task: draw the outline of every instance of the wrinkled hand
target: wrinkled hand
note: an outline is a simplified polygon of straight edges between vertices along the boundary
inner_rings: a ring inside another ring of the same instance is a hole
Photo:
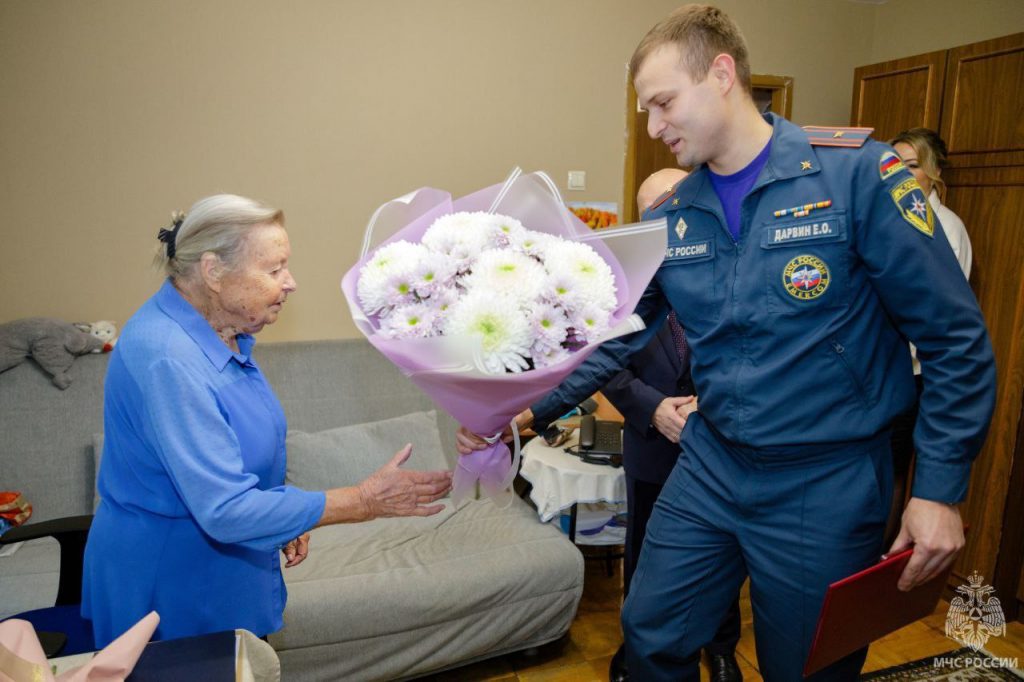
[[[305,533],[286,544],[282,551],[286,560],[285,566],[290,568],[299,564],[308,557],[310,533]]]
[[[678,443],[681,432],[686,423],[688,416],[697,409],[697,398],[693,395],[683,397],[667,397],[657,407],[652,418],[652,423],[661,434],[672,443]]]
[[[914,551],[898,582],[898,590],[908,591],[928,581],[943,571],[954,559],[965,543],[962,521],[958,509],[953,505],[916,498],[911,498],[903,514],[900,531],[886,556],[897,553],[913,546]]]
[[[408,444],[397,452],[393,459],[375,472],[357,486],[358,495],[366,509],[369,518],[404,516],[428,516],[440,512],[445,506],[428,504],[446,495],[451,488],[451,471],[437,471],[429,472],[404,470],[399,467],[411,456],[412,445]]]

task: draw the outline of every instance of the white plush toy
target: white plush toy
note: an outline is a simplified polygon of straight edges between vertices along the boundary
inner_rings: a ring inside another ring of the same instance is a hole
[[[63,390],[71,384],[71,378],[68,372],[76,356],[91,353],[109,352],[113,348],[117,331],[113,322],[105,321],[89,324],[72,324],[49,318],[27,318],[0,324],[0,373],[19,364],[29,357],[33,358],[40,367],[51,375],[53,384]]]
[[[92,350],[93,353],[109,352],[116,344],[118,330],[115,322],[107,320],[103,320],[91,323],[75,323],[75,326],[97,338],[104,342],[104,348],[97,350]]]

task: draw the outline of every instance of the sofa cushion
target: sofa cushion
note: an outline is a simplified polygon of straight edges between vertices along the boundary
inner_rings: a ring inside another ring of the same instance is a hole
[[[373,473],[407,443],[413,443],[412,455],[403,467],[408,469],[433,470],[447,469],[448,465],[442,449],[435,411],[412,413],[384,420],[334,428],[313,433],[290,431],[287,436],[287,483],[308,490],[321,490],[357,484]]]
[[[269,637],[281,657],[283,674],[291,680],[384,680],[408,678],[464,661],[537,645],[556,639],[570,627],[583,586],[583,559],[578,549],[553,525],[540,523],[534,510],[517,497],[507,508],[499,507],[487,500],[465,502],[456,510],[448,499],[442,512],[430,517],[390,518],[314,529],[308,558],[298,566],[283,570],[288,591],[284,630]]]

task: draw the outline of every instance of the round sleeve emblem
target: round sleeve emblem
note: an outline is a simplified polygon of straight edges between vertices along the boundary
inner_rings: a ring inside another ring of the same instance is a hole
[[[830,272],[823,260],[811,255],[801,255],[794,258],[787,263],[783,271],[783,283],[786,290],[793,297],[802,300],[814,299],[822,295],[828,287],[830,282]]]

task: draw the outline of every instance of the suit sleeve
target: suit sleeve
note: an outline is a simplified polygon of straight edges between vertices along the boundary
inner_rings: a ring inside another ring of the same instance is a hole
[[[981,311],[926,197],[905,168],[882,180],[878,164],[881,155],[892,148],[872,141],[863,149],[853,181],[856,194],[854,210],[855,245],[875,291],[899,331],[916,345],[924,384],[914,436],[917,458],[912,496],[947,503],[959,503],[966,496],[970,467],[984,441],[994,407],[996,379],[993,353]]]

